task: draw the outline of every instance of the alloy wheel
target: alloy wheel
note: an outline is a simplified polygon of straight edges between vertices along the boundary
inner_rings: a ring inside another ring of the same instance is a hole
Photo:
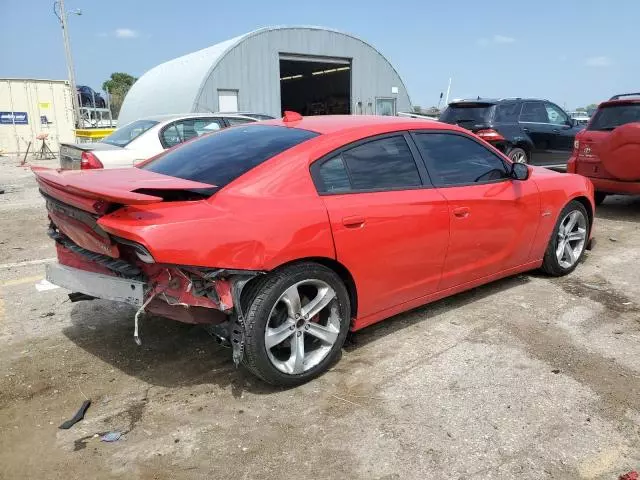
[[[289,374],[301,374],[319,364],[331,351],[339,336],[341,322],[336,293],[326,282],[316,279],[309,279],[297,283],[286,289],[272,307],[265,330],[265,347],[269,359],[279,371]]]
[[[571,268],[579,259],[584,249],[587,235],[587,221],[583,213],[578,210],[573,210],[566,215],[562,220],[558,229],[557,238],[556,256],[559,264],[563,269]]]

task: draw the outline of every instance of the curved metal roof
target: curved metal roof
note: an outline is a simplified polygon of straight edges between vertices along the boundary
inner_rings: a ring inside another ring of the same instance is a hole
[[[261,28],[171,60],[154,67],[142,75],[130,89],[122,106],[119,117],[119,124],[123,125],[143,116],[147,116],[148,106],[162,104],[162,111],[168,113],[186,113],[198,110],[197,100],[202,88],[213,71],[228,52],[248,38],[276,30],[318,30],[331,32],[351,38],[366,45],[386,60],[384,56],[372,45],[353,35],[333,29],[317,26],[274,26]],[[400,80],[406,92],[406,87],[398,73],[391,63],[387,61]]]

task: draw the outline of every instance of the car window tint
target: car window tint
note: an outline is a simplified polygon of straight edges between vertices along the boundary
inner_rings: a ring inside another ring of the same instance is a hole
[[[342,156],[337,156],[323,163],[318,170],[318,174],[320,182],[318,187],[321,192],[328,193],[332,193],[345,192],[350,190],[351,186]]]
[[[632,103],[626,104],[615,104],[603,106],[597,110],[590,125],[587,130],[594,131],[609,131],[628,123],[640,122],[640,103]]]
[[[565,112],[555,105],[550,103],[546,103],[545,107],[549,121],[549,123],[557,125],[566,125],[568,121],[568,117]]]
[[[280,153],[318,135],[318,133],[302,129],[267,125],[253,124],[230,129],[225,129],[210,135],[205,135],[176,149],[167,151],[148,163],[143,164],[140,168],[162,174],[222,187],[253,168]]]
[[[254,122],[255,120],[250,119],[246,118],[228,117],[226,119],[230,126],[238,125],[248,123]]]
[[[543,102],[524,102],[520,116],[520,122],[549,123],[547,111]]]
[[[224,127],[222,120],[218,118],[196,118],[192,119],[187,119],[178,121],[165,128],[162,133],[162,142],[166,149],[178,144],[200,136],[204,134],[213,132],[219,130]]]
[[[360,190],[393,189],[421,186],[421,180],[412,154],[404,138],[397,136],[374,140],[342,152],[342,156],[350,175],[353,189]]]
[[[178,125],[174,124],[162,130],[162,144],[167,148],[171,147],[180,143],[183,141],[182,138],[181,127],[179,130]]]
[[[503,122],[505,123],[516,122],[517,123],[521,108],[521,104],[517,103],[504,103],[506,104],[501,104],[496,107],[494,122]]]
[[[508,177],[506,166],[499,157],[482,145],[471,139],[460,135],[433,133],[435,134],[417,134],[415,138],[421,153],[427,164],[428,170],[434,185],[441,186],[464,185],[478,183],[484,183],[503,179]]]

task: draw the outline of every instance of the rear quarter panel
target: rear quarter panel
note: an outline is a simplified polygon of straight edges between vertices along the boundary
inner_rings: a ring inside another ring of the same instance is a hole
[[[540,192],[541,208],[541,221],[532,246],[530,261],[542,260],[556,223],[563,208],[571,201],[578,198],[586,198],[592,219],[595,211],[595,205],[593,195],[593,186],[588,179],[579,175],[555,172],[541,167],[532,167],[530,180],[535,181]]]
[[[126,207],[100,219],[99,224],[110,233],[133,240],[145,245],[158,263],[255,270],[270,270],[285,263],[302,258],[315,257],[335,258],[335,251],[326,210],[312,183],[306,160],[296,156],[291,149],[289,154],[275,157],[240,177],[207,200],[192,202],[170,202],[138,207]]]

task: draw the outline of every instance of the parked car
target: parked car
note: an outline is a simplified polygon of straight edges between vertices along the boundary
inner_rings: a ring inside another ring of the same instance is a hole
[[[283,119],[245,125],[193,140],[131,169],[73,172],[34,168],[51,220],[49,234],[55,241],[59,263],[48,265],[47,280],[82,295],[120,301],[184,322],[212,324],[210,330],[233,349],[233,358],[265,381],[280,385],[298,385],[324,372],[338,357],[347,334],[407,310],[497,279],[538,268],[555,277],[574,271],[591,239],[594,212],[593,187],[586,178],[512,162],[504,155],[464,129],[443,123],[396,117],[356,116],[308,117],[287,113]],[[133,319],[135,340],[140,342],[137,313]]]
[[[95,91],[90,87],[82,85],[78,85],[77,88],[78,96],[80,100],[80,107],[101,108],[106,108],[106,104],[105,100],[99,93]]]
[[[270,120],[275,118],[273,116],[261,113],[247,112],[218,112],[215,114],[224,115],[241,115],[243,116],[252,118],[258,121],[266,120]]]
[[[584,127],[589,123],[590,117],[587,112],[583,111],[575,111],[573,112],[568,112],[572,120],[574,120],[574,121],[577,126]]]
[[[582,128],[574,121],[557,105],[547,100],[515,98],[494,100],[490,99],[460,100],[450,103],[447,109],[440,115],[440,121],[457,125],[472,131],[481,138],[492,144],[515,162],[526,163],[553,168],[564,169],[571,154],[575,136]]]
[[[164,150],[206,133],[210,133],[230,126],[257,121],[253,118],[242,115],[228,114],[224,115],[210,114],[183,114],[179,115],[165,115],[148,117],[132,122],[117,129],[110,135],[99,142],[91,143],[60,143],[60,168],[68,169],[120,168],[133,166],[134,164],[158,154]]]
[[[605,102],[601,103],[586,128],[576,136],[573,154],[568,165],[568,171],[580,174],[589,178],[595,187],[595,196],[596,204],[602,203],[608,194],[629,194],[640,195],[640,93],[619,94]]]

